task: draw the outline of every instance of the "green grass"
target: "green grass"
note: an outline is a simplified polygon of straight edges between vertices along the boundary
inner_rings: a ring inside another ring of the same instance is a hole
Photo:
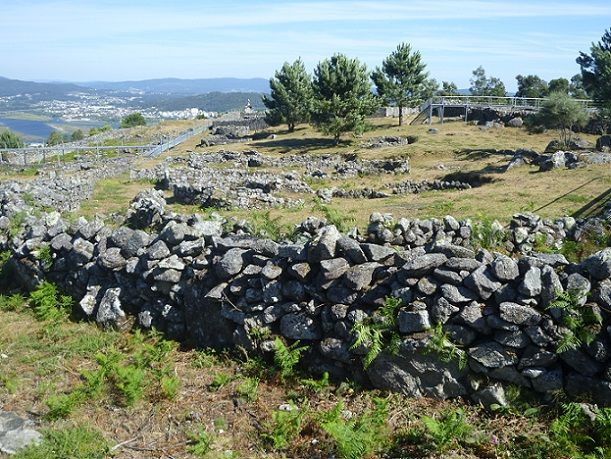
[[[110,445],[100,432],[86,425],[78,425],[74,426],[61,428],[57,430],[49,429],[45,430],[43,434],[43,440],[39,445],[27,447],[11,457],[15,459],[102,459],[109,457],[110,453]]]

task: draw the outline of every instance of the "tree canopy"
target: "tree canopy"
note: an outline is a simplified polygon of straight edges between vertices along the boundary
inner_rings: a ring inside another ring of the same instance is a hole
[[[314,70],[313,88],[314,94],[312,120],[318,129],[325,134],[333,135],[335,142],[339,142],[342,133],[351,132],[358,134],[362,133],[366,127],[365,117],[374,113],[379,106],[378,100],[372,93],[370,87],[369,74],[365,65],[357,59],[352,59],[342,54],[337,54],[330,58],[321,61]]]
[[[549,81],[548,85],[549,93],[560,93],[569,94],[570,89],[570,85],[569,81],[565,78],[557,78]]]
[[[608,29],[603,35],[598,43],[592,43],[589,54],[582,51],[576,61],[580,66],[583,86],[586,92],[591,95],[600,106],[600,117],[608,123],[606,124],[611,124],[611,29]]]
[[[267,120],[270,125],[278,125],[282,123],[287,123],[289,132],[294,130],[296,124],[309,121],[313,96],[311,79],[307,72],[301,58],[291,64],[285,63],[281,69],[275,72],[275,76],[270,79],[270,83],[271,95],[263,97],[263,102],[267,109]]]
[[[18,148],[22,148],[24,146],[24,142],[22,138],[17,134],[10,130],[6,130],[0,133],[0,149]]]
[[[543,104],[540,111],[536,117],[537,121],[547,128],[559,130],[560,140],[567,147],[572,137],[572,131],[574,127],[581,126],[587,122],[587,113],[584,107],[577,101],[564,93],[557,92],[550,94],[548,99]]]
[[[51,132],[46,141],[47,145],[52,146],[58,145],[64,142],[64,137],[59,131],[55,130]]]
[[[518,90],[515,95],[516,97],[533,98],[542,98],[547,96],[549,90],[548,83],[537,75],[526,75],[528,76],[517,75],[516,77]]]
[[[139,126],[146,126],[146,121],[142,114],[138,112],[125,116],[122,120],[120,124],[121,128],[129,128]]]
[[[372,74],[372,79],[379,95],[385,103],[396,105],[399,109],[399,125],[402,125],[403,117],[403,107],[414,107],[420,104],[434,93],[437,86],[436,82],[432,85],[425,70],[426,66],[422,61],[421,52],[413,51],[409,44],[401,43],[383,62],[381,68],[377,67]]]
[[[76,129],[71,135],[71,140],[74,141],[78,141],[83,140],[85,136],[84,135],[83,131],[80,129]]]
[[[502,97],[506,95],[506,91],[504,83],[499,78],[493,77],[487,77],[484,67],[480,66],[472,72],[473,76],[470,81],[471,86],[470,91],[471,94],[477,96],[497,96]]]
[[[441,87],[438,91],[439,96],[440,95],[459,95],[459,93],[457,85],[453,82],[451,82],[443,81]]]

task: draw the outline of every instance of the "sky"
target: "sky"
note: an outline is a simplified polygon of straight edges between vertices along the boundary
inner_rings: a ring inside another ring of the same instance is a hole
[[[269,77],[284,63],[301,57],[310,71],[321,60],[338,52],[361,59],[372,70],[403,41],[421,52],[430,75],[440,81],[453,81],[461,88],[468,87],[472,70],[482,64],[488,75],[502,78],[509,90],[515,90],[515,75],[537,74],[545,79],[572,76],[580,70],[575,61],[579,51],[585,51],[611,27],[611,0],[382,0],[378,1],[320,0],[283,1],[267,0],[79,0],[0,0],[3,5],[0,23],[0,75],[11,78],[41,81],[117,81],[156,78]]]

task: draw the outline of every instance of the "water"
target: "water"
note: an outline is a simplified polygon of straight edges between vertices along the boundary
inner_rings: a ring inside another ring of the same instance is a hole
[[[41,121],[21,120],[0,118],[0,125],[8,128],[30,139],[42,140],[47,138],[54,129],[54,128],[45,122]]]

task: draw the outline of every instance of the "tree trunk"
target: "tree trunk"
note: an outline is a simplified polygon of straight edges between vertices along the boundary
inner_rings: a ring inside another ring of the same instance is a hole
[[[341,133],[337,133],[335,134],[334,135],[334,145],[338,145],[340,141],[340,139]]]
[[[402,126],[403,122],[403,110],[402,112],[403,107],[400,103],[398,106],[399,110],[399,126]]]
[[[290,132],[294,132],[295,127],[295,123],[288,123],[288,131]]]

